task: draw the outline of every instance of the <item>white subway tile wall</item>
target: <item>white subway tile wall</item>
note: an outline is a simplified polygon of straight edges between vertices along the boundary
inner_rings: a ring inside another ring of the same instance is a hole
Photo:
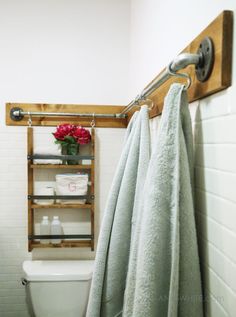
[[[236,97],[235,89],[231,88],[200,101],[197,110],[192,115],[195,128],[194,134],[195,148],[195,182],[196,204],[196,216],[199,244],[201,268],[202,269],[204,290],[206,295],[205,305],[207,317],[232,317],[236,315],[236,121],[235,106],[232,106]]]
[[[0,127],[0,149],[1,153],[0,176],[0,276],[0,317],[28,317],[25,295],[25,288],[21,285],[22,269],[22,262],[27,259],[31,259],[31,253],[28,253],[27,246],[27,190],[26,127]],[[121,152],[123,144],[125,129],[96,129],[96,177],[95,192],[96,198],[95,221],[96,227],[95,232],[97,242],[100,223],[108,193]],[[59,215],[65,229],[69,232],[77,232],[87,233],[90,228],[90,224],[88,215],[81,211],[73,210],[58,210],[57,214]],[[56,249],[34,250],[32,254],[34,259],[71,259],[94,258],[94,253],[87,249]],[[38,145],[43,145],[50,136],[53,128],[35,128],[35,140]],[[56,212],[53,210],[41,210],[36,212],[36,219],[37,225],[40,221],[42,216],[46,213],[51,216]],[[47,180],[47,175],[44,170],[40,174],[41,178],[45,177]]]

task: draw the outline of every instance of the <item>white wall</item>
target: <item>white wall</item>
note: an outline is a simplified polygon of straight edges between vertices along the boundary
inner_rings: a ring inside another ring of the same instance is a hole
[[[236,84],[234,80],[231,88],[195,103],[190,106],[193,120],[195,140],[196,209],[196,213],[201,259],[201,263],[204,279],[204,289],[206,293],[206,317],[232,317],[236,315],[236,210],[236,134],[235,130],[236,122]],[[196,36],[223,10],[230,9],[236,13],[236,4],[235,0],[208,1],[200,0],[189,1],[185,0],[174,1],[168,0],[162,1],[158,0],[131,0],[131,42],[130,55],[131,59],[130,68],[131,81],[130,96],[135,96],[156,75]],[[153,138],[155,142],[155,136],[160,118],[155,118],[151,124]],[[233,68],[234,78],[236,73],[236,64]],[[236,34],[234,34],[234,44],[236,41]]]
[[[0,122],[0,300],[0,317],[28,317],[25,301],[25,289],[19,284],[22,273],[21,267],[23,260],[32,257],[27,251],[27,218],[26,131],[26,127],[5,127],[4,107],[6,102],[24,102],[108,104],[127,104],[128,81],[127,77],[129,38],[129,1],[123,0],[85,0],[39,0],[10,0],[0,2],[0,105],[1,109]],[[97,129],[97,157],[96,192],[98,197],[96,208],[96,223],[98,226],[116,164],[120,154],[123,140],[124,129]],[[57,250],[34,252],[34,258],[80,258],[86,256],[94,256],[88,251],[75,249]],[[39,143],[43,141],[44,134],[52,131],[47,128],[37,128],[36,132]]]

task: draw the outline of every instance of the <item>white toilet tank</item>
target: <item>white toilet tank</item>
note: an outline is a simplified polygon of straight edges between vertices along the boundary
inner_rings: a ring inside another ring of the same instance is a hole
[[[23,264],[23,269],[25,273],[26,285],[30,298],[32,308],[36,317],[85,317],[90,288],[94,261],[87,260],[75,261],[57,261],[25,261]]]

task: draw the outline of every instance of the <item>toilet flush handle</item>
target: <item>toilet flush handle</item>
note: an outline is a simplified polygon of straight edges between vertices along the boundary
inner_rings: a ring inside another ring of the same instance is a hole
[[[30,282],[25,278],[21,278],[22,285],[25,286]]]

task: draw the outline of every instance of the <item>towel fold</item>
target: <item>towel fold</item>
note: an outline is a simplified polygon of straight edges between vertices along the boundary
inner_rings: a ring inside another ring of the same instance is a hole
[[[136,114],[131,122],[126,135],[127,139],[121,157],[112,185],[104,214],[98,243],[94,271],[86,317],[120,316],[122,310],[125,285],[128,264],[131,234],[132,218],[133,216],[133,226],[135,226],[136,215],[133,211],[140,198],[144,182],[149,161],[150,149],[149,120],[148,108],[146,106],[141,109],[140,114]]]
[[[52,146],[41,146],[35,147],[34,152],[35,155],[61,155],[61,151],[60,147],[57,146],[53,144]],[[58,159],[34,159],[34,164],[62,164],[62,160]]]
[[[143,201],[138,210],[137,224],[134,233],[131,248],[129,266],[124,300],[123,317],[203,317],[201,282],[196,235],[192,189],[193,181],[193,158],[192,129],[186,93],[183,89],[183,85],[173,83],[166,98],[157,140],[150,162],[143,193]]]

